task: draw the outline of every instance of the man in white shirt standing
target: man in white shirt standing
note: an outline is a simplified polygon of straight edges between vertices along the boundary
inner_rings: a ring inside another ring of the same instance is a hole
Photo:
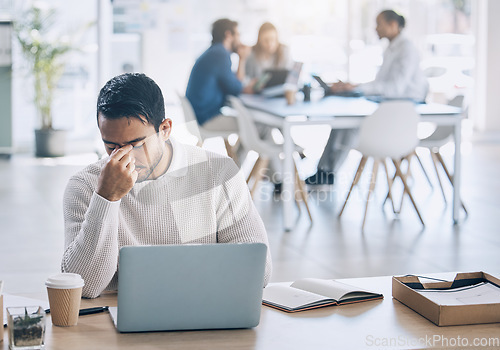
[[[125,245],[182,244],[191,243],[205,244],[216,243],[260,242],[268,245],[267,235],[262,221],[252,201],[244,178],[236,165],[230,158],[180,143],[171,137],[172,121],[165,117],[164,100],[160,89],[153,80],[143,74],[127,73],[113,78],[101,89],[97,103],[97,120],[103,142],[109,156],[90,165],[73,176],[68,182],[64,196],[65,249],[62,261],[62,271],[80,274],[85,281],[82,296],[92,298],[97,297],[105,290],[117,289],[118,250]],[[265,278],[267,284],[271,271],[271,257],[268,249]]]
[[[338,93],[358,89],[366,96],[374,95],[389,99],[408,99],[420,103],[424,103],[428,90],[428,81],[420,67],[420,59],[417,48],[401,33],[405,25],[405,18],[392,10],[384,10],[376,18],[376,30],[380,39],[387,38],[390,43],[383,56],[383,63],[373,81],[357,85],[341,82],[331,85],[331,90]],[[318,165],[318,172],[305,181],[310,185],[333,184],[333,175],[340,167],[354,143],[357,133],[355,129],[343,130],[332,130],[327,144]]]

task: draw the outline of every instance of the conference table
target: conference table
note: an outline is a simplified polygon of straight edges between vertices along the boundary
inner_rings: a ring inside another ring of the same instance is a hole
[[[286,313],[262,305],[260,322],[257,327],[250,329],[124,333],[117,332],[109,314],[103,313],[80,316],[78,324],[72,327],[56,327],[51,324],[50,314],[48,315],[45,338],[46,349],[55,350],[105,349],[109,350],[118,349],[246,349],[267,350],[282,349],[293,350],[316,349],[412,349],[447,348],[494,349],[500,348],[500,323],[439,327],[393,298],[392,299],[391,276],[339,279],[339,281],[384,294],[384,299],[339,306],[334,306],[294,313]],[[82,299],[81,308],[100,306],[116,306],[116,293],[107,293],[95,299]],[[0,342],[0,349],[8,350],[8,336],[6,327],[3,342]],[[454,279],[455,273],[432,274],[441,278]],[[37,297],[46,299],[46,295]]]
[[[358,128],[365,117],[372,114],[378,107],[378,103],[363,97],[352,97],[330,96],[320,98],[316,97],[305,103],[301,97],[302,94],[298,93],[296,103],[288,105],[285,99],[280,97],[270,98],[259,95],[244,94],[239,97],[248,109],[265,113],[254,113],[254,118],[257,122],[281,129],[284,139],[283,185],[282,190],[284,230],[292,230],[294,225],[293,206],[294,196],[286,194],[294,194],[294,165],[293,161],[294,143],[290,132],[293,127],[308,125],[327,125],[333,129],[339,129]],[[447,105],[431,103],[432,104],[416,104],[416,108],[422,122],[431,122],[437,125],[449,125],[454,127],[454,136],[455,152],[454,156],[453,197],[452,219],[456,225],[459,221],[459,213],[461,206],[460,188],[461,176],[461,131],[462,109],[457,107]]]

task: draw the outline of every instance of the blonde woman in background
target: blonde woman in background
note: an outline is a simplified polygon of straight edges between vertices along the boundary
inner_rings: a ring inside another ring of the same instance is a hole
[[[271,69],[291,69],[293,64],[288,47],[280,42],[278,38],[278,33],[276,28],[272,23],[266,22],[261,25],[258,34],[257,43],[253,46],[250,54],[247,59],[245,68],[246,76],[246,80],[255,82],[263,77],[265,71]],[[270,164],[269,174],[271,182],[275,184],[275,192],[281,192],[281,164],[279,159],[273,159]],[[259,134],[262,139],[272,139],[272,128],[265,125],[257,123]],[[254,84],[254,90],[258,88],[259,83]]]
[[[246,72],[247,78],[251,79],[260,78],[267,69],[290,69],[292,66],[292,61],[290,55],[289,48],[285,45],[279,42],[277,28],[271,23],[267,22],[262,24],[258,33],[257,43],[254,45],[246,63]]]

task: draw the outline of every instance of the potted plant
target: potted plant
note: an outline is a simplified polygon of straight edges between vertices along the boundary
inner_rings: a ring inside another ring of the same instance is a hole
[[[34,307],[7,307],[8,317],[9,339],[9,344],[11,349],[41,349],[44,345],[45,323],[44,311],[41,307],[38,306]]]
[[[65,130],[57,130],[53,128],[52,105],[57,84],[64,70],[66,55],[75,49],[68,40],[61,39],[61,37],[51,37],[50,32],[55,22],[56,13],[54,9],[48,8],[35,4],[22,14],[19,19],[14,22],[14,31],[21,48],[23,54],[27,61],[34,80],[34,103],[39,120],[39,129],[35,130],[36,156],[45,157],[62,156],[65,152]]]

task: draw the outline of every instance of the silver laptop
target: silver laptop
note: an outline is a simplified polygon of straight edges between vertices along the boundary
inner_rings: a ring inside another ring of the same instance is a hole
[[[239,244],[172,245],[150,246],[130,246],[122,247],[119,254],[118,291],[118,307],[109,309],[118,331],[123,332],[248,328],[257,326],[260,320],[264,276],[267,246],[261,243],[243,243]]]
[[[285,81],[281,84],[269,87],[264,88],[260,93],[262,95],[270,98],[284,95],[287,84],[288,85],[298,86],[299,79],[303,64],[302,62],[294,62],[292,69],[288,73]]]

